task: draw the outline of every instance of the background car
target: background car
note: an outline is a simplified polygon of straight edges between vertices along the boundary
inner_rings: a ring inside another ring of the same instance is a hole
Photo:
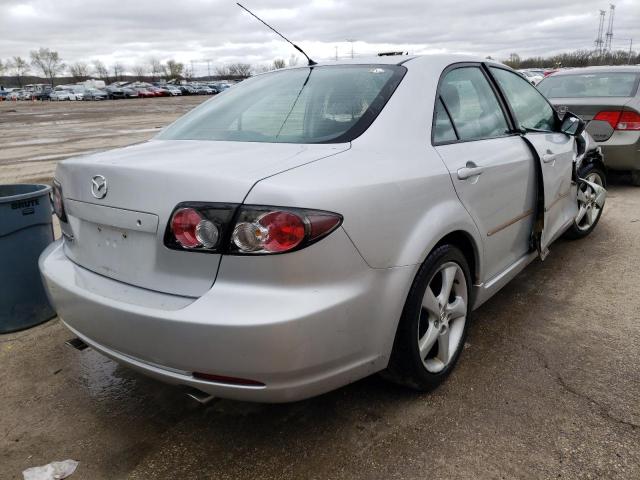
[[[83,100],[107,100],[108,96],[107,92],[96,88],[86,88],[83,92]]]
[[[164,87],[169,93],[172,96],[177,96],[182,95],[182,93],[181,89],[176,86],[172,86],[168,85]]]
[[[107,93],[109,99],[122,99],[126,97],[126,93],[125,92],[121,86],[116,84],[114,84],[106,87],[104,91]]]
[[[133,90],[135,90],[140,98],[149,98],[154,97],[157,95],[155,93],[151,91],[144,87],[132,87]]]
[[[169,91],[161,87],[154,86],[150,86],[146,88],[148,90],[154,94],[154,96],[160,97],[165,96],[170,96],[170,95]]]
[[[76,94],[70,90],[66,90],[60,89],[62,90],[54,90],[49,93],[49,99],[53,101],[69,100],[73,100],[73,101],[77,100]]]
[[[561,113],[568,111],[580,116],[587,124],[587,130],[596,142],[602,147],[606,166],[612,170],[631,171],[633,184],[640,186],[640,90],[638,86],[640,82],[640,66],[621,66],[617,67],[597,67],[579,68],[559,71],[541,81],[537,88],[548,97]]]
[[[535,86],[536,85],[544,78],[544,75],[538,73],[530,70],[518,70],[518,74],[519,73],[525,77],[531,84]]]
[[[138,98],[139,96],[138,92],[133,88],[126,87],[122,87],[122,90],[124,94],[125,98]]]

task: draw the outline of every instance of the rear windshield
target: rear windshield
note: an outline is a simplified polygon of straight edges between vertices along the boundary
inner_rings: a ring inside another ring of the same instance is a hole
[[[279,71],[253,77],[236,85],[192,111],[171,125],[156,138],[167,140],[201,140],[288,143],[334,143],[350,141],[365,131],[381,111],[403,77],[406,69],[396,65],[368,65],[342,66],[306,67]]]
[[[592,73],[561,75],[553,75],[546,78],[538,85],[538,89],[548,98],[575,98],[598,97],[629,97],[634,96],[638,85],[639,74],[632,72],[599,72],[597,73]]]

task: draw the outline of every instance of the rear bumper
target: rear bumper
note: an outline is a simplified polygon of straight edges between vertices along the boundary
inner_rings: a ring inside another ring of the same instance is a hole
[[[607,141],[598,143],[602,148],[605,165],[610,169],[615,170],[640,170],[640,132],[636,131],[615,131],[611,137]]]
[[[168,383],[191,386],[219,397],[262,402],[282,402],[299,400],[329,391],[385,368],[404,300],[415,271],[414,266],[381,270],[370,269],[355,251],[349,251],[331,267],[301,260],[304,255],[313,255],[326,264],[326,249],[336,248],[336,243],[354,249],[345,233],[341,229],[315,245],[290,255],[277,256],[284,266],[278,267],[271,257],[225,257],[215,287],[198,299],[151,292],[100,276],[74,264],[65,255],[60,241],[51,245],[40,257],[40,268],[50,300],[67,326],[86,343],[115,360]],[[195,379],[191,372],[200,372],[259,381],[265,386],[246,386]],[[256,281],[250,284],[238,274],[246,261],[259,261],[252,275]],[[273,275],[286,281],[269,283],[263,281]]]

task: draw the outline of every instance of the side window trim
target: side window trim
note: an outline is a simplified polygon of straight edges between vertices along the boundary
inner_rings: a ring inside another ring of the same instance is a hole
[[[432,146],[446,145],[456,143],[464,143],[512,136],[521,133],[515,129],[510,106],[503,100],[501,90],[497,90],[496,85],[494,85],[494,79],[485,71],[486,67],[484,62],[457,62],[449,65],[442,71],[438,81],[434,104],[431,134],[431,142]],[[479,69],[487,81],[495,96],[507,124],[509,131],[503,135],[482,138],[466,139],[460,139],[457,129],[446,104],[442,99],[441,94],[441,88],[442,82],[448,73],[456,69],[474,67]],[[436,119],[436,103],[440,101],[447,115],[456,135],[457,140],[445,141],[436,141],[434,137],[435,131],[434,127]]]
[[[457,128],[449,111],[449,110],[440,94],[438,94],[436,99],[436,103],[440,102],[448,118],[457,140],[448,141],[451,142],[456,142],[460,140],[460,137]],[[436,114],[434,109],[433,126],[435,128]],[[432,131],[432,137],[434,134],[433,129]]]
[[[486,74],[490,77],[492,85],[496,88],[501,99],[505,103],[510,119],[510,123],[513,128],[513,132],[517,134],[521,134],[525,133],[519,127],[516,115],[507,99],[506,95],[504,91],[497,80],[493,75],[491,68],[503,70],[512,74],[516,74],[511,70],[501,65],[489,64],[483,61],[483,70],[486,70]],[[557,121],[558,118],[557,111],[553,105],[537,88],[533,87],[536,92],[540,95],[553,111]],[[558,133],[554,130],[549,131],[542,131],[537,133]]]

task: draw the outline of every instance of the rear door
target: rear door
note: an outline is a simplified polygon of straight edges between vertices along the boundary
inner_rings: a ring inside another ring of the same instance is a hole
[[[438,89],[432,132],[432,143],[448,169],[458,197],[474,220],[484,239],[485,281],[500,273],[529,251],[529,241],[532,228],[534,203],[536,196],[536,176],[534,159],[530,150],[519,136],[510,133],[511,128],[500,102],[485,73],[479,64],[459,64],[449,67],[442,75]]]
[[[512,71],[492,65],[489,70],[496,81],[511,109],[516,126],[524,132],[524,140],[535,149],[539,158],[543,177],[544,193],[544,227],[541,240],[541,250],[545,251],[551,243],[577,215],[577,206],[575,186],[572,181],[573,163],[577,153],[575,138],[566,134],[558,132],[557,118],[551,105],[538,90]]]

